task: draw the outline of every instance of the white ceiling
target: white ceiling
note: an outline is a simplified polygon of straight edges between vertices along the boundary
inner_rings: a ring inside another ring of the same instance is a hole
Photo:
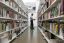
[[[30,2],[36,2],[38,0],[21,0],[25,3]]]

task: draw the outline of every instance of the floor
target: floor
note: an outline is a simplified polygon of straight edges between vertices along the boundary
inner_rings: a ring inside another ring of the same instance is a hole
[[[33,34],[30,30],[30,28],[28,28],[25,32],[15,39],[12,43],[47,43],[43,36],[42,35],[37,28],[38,27],[34,27]]]

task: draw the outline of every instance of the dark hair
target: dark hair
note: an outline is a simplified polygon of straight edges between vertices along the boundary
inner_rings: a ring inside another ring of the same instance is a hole
[[[33,13],[30,15],[33,16]]]

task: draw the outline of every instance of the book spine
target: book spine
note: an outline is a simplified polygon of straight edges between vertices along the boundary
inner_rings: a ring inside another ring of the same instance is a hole
[[[10,18],[9,17],[9,11],[6,11],[6,17]]]
[[[0,17],[2,17],[2,7],[0,7]]]
[[[64,13],[64,0],[61,0],[61,3],[60,12],[62,16]]]
[[[9,16],[10,18],[14,18],[14,13],[11,11],[9,11]]]
[[[50,30],[52,33],[52,23],[50,23]]]
[[[2,23],[0,21],[0,32],[2,32]]]
[[[6,9],[3,8],[3,17],[6,17]]]

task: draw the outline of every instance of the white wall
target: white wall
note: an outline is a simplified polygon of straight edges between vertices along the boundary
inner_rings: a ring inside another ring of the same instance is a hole
[[[33,17],[35,19],[36,19],[35,21],[34,19],[34,24],[35,28],[37,25],[37,14],[39,3],[39,1],[36,1],[35,3],[36,11],[33,11],[28,14],[28,19],[29,25],[30,27],[30,19],[32,12],[34,14]],[[31,4],[31,6],[32,6],[32,5]]]
[[[28,26],[30,26],[30,19],[31,13],[28,13]]]

